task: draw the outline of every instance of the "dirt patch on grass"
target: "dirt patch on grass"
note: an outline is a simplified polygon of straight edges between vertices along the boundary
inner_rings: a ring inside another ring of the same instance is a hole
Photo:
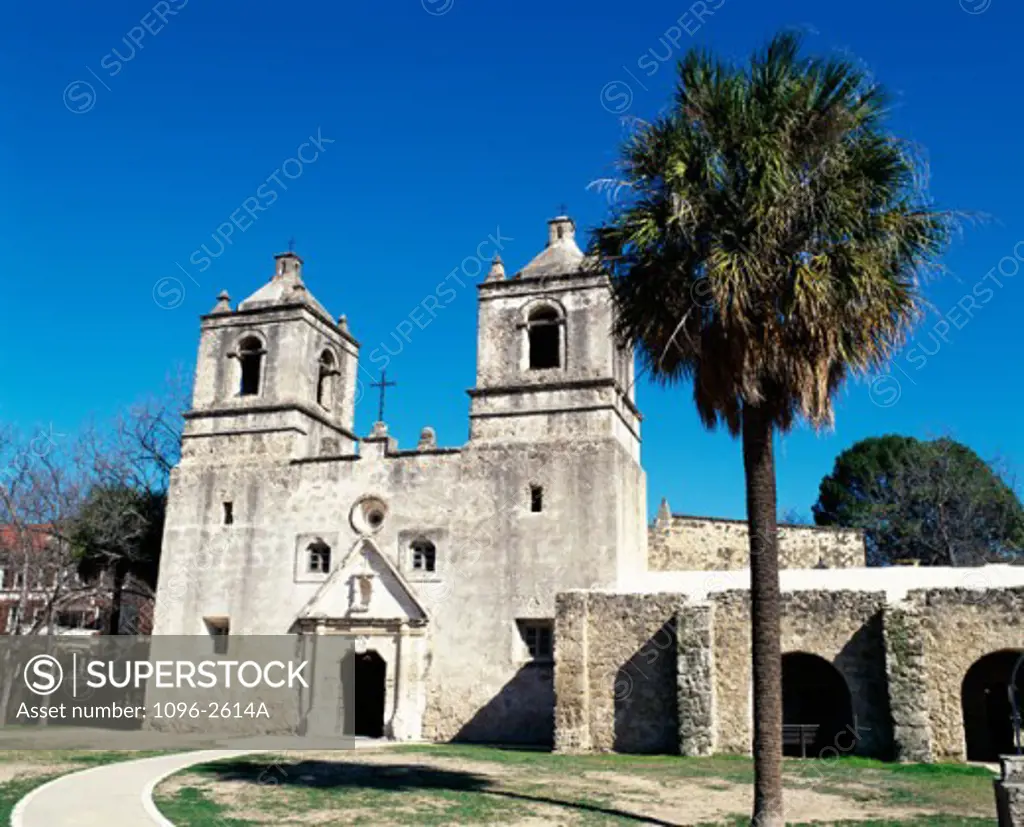
[[[240,813],[263,797],[267,792],[260,784],[243,784],[231,781],[218,781],[208,776],[187,772],[172,776],[158,785],[157,795],[173,797],[182,790],[188,788],[199,789],[218,804],[225,806],[238,818],[243,818]],[[266,816],[266,811],[259,814],[261,819]],[[247,814],[245,818],[257,819]]]
[[[276,759],[280,768],[274,772],[275,783],[255,783],[260,769],[251,765],[247,774],[235,768],[221,775],[190,771],[163,782],[157,793],[171,797],[184,787],[198,787],[229,816],[264,824],[320,825],[338,823],[339,813],[344,813],[346,823],[392,825],[416,823],[509,824],[520,826],[599,824],[614,818],[671,825],[690,825],[731,820],[749,814],[753,796],[752,785],[711,775],[686,775],[668,762],[655,771],[641,766],[631,773],[627,765],[606,769],[601,764],[585,770],[560,761],[558,756],[540,755],[536,761],[502,763],[426,751],[415,753],[362,749],[356,752],[294,752],[251,760],[268,767]],[[888,799],[881,775],[877,786],[868,773],[858,778],[829,778],[827,784],[801,778],[786,778],[786,819],[791,822],[897,820],[933,814],[936,809]]]
[[[67,773],[82,768],[78,764],[68,763],[46,762],[11,762],[0,764],[0,783],[6,783],[11,781],[61,773]]]
[[[694,778],[656,779],[619,772],[589,772],[584,774],[582,783],[562,781],[572,792],[601,796],[607,803],[608,808],[675,824],[686,825],[723,821],[751,813],[753,798],[752,786],[723,780]],[[830,821],[867,820],[883,816],[896,819],[914,816],[926,812],[916,808],[895,808],[851,799],[839,792],[814,790],[805,786],[786,788],[786,819],[793,821],[810,821],[824,819]]]

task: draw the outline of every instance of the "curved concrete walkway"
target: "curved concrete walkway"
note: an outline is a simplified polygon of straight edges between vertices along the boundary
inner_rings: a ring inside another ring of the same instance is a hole
[[[152,790],[164,778],[190,766],[214,760],[252,754],[254,750],[203,750],[122,762],[88,769],[60,777],[35,789],[17,804],[11,816],[11,827],[155,827],[173,827],[172,823],[159,814],[152,802]]]

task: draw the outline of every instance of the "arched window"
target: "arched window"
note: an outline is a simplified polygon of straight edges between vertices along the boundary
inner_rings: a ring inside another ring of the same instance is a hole
[[[529,369],[543,369],[558,368],[562,366],[561,349],[561,320],[557,310],[547,305],[536,309],[531,313],[527,321],[529,358]]]
[[[316,540],[307,547],[307,571],[312,574],[326,574],[330,572],[331,564],[331,548],[323,540]]]
[[[316,402],[324,408],[332,408],[334,392],[334,377],[338,375],[334,354],[329,350],[324,350],[320,356],[318,364],[318,374],[316,392]]]
[[[425,539],[414,540],[410,547],[412,555],[411,560],[411,566],[414,571],[423,572],[434,572],[436,568],[436,549],[433,543]]]
[[[262,361],[265,351],[260,340],[254,336],[248,336],[239,343],[238,354],[241,370],[239,393],[242,396],[259,395],[261,386]]]

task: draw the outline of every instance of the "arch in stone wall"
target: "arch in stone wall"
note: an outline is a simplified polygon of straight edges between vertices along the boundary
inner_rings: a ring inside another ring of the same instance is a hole
[[[881,612],[886,600],[885,594],[873,592],[809,590],[784,593],[781,629],[783,652],[815,655],[840,674],[851,697],[853,713],[847,720],[855,725],[853,731],[822,745],[826,755],[840,754],[888,758],[892,739]],[[744,591],[714,594],[714,689],[716,738],[715,747],[719,752],[749,753],[752,736],[752,707],[749,635],[749,597]]]
[[[918,708],[910,711],[928,723],[931,759],[937,761],[963,761],[967,759],[962,697],[963,683],[973,665],[989,654],[1007,650],[1024,651],[1024,626],[1019,621],[1024,615],[1024,588],[998,588],[994,586],[1002,575],[997,566],[990,570],[966,569],[961,581],[975,585],[994,584],[991,589],[939,588],[909,592],[906,602],[921,613],[920,643],[923,659],[925,691]]]
[[[1006,649],[987,654],[975,661],[966,672],[961,687],[961,695],[966,757],[968,761],[997,761],[1001,755],[1015,752],[1015,740],[1009,691],[1012,672],[1022,654],[1022,650]],[[1022,698],[1021,691],[1024,687],[1024,668],[1017,674],[1016,689],[1018,704]]]
[[[799,757],[832,757],[853,752],[856,745],[856,731],[851,694],[845,678],[833,664],[820,656],[804,652],[791,652],[782,656],[784,754]]]

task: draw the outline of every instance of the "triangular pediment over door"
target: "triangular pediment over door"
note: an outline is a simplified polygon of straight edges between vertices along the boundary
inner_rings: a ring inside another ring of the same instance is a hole
[[[303,625],[318,621],[346,621],[350,624],[408,624],[414,626],[423,625],[427,620],[427,613],[398,571],[370,539],[361,539],[351,550],[341,563],[331,573],[297,617],[297,621]]]

